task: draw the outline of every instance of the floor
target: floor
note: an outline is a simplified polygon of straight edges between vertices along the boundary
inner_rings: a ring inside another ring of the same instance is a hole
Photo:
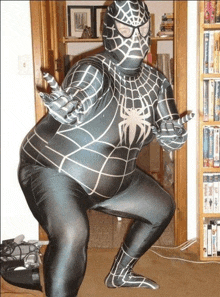
[[[116,296],[125,297],[136,296],[140,297],[145,296],[154,296],[147,290],[135,291],[127,289],[121,291],[113,290],[106,288],[104,284],[104,280],[112,264],[115,255],[122,242],[128,228],[132,221],[128,219],[122,219],[95,211],[90,210],[88,214],[90,222],[90,237],[88,255],[88,265],[85,279],[79,292],[78,297],[97,297],[101,296],[106,297]],[[21,296],[26,297],[45,297],[45,295],[39,291],[26,290],[9,284],[1,279],[3,282],[1,291],[2,297],[17,297]],[[162,235],[155,244],[154,246],[161,246],[174,247],[174,221],[173,219]],[[146,270],[150,271],[153,279],[158,278],[158,271],[150,267],[156,264],[154,259],[150,261],[146,258],[146,261],[141,261],[137,268],[141,270],[141,264],[143,267],[143,274],[145,274]],[[180,296],[162,295],[164,297],[182,297],[180,294]],[[149,251],[145,257],[148,257],[152,254]],[[41,278],[43,277],[43,273],[41,273]],[[155,297],[158,296],[154,294]]]
[[[95,211],[90,210],[88,216],[89,214],[90,228],[90,237],[89,248],[119,248],[122,242],[128,228],[132,221],[128,219],[119,219],[116,217],[105,214]],[[173,219],[159,239],[155,244],[161,246],[174,246],[174,221]]]

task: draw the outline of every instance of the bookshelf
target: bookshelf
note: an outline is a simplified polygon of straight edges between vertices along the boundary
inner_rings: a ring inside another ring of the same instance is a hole
[[[208,203],[212,197],[215,199],[215,194],[211,195],[215,192],[214,184],[217,185],[217,189],[220,189],[218,183],[219,178],[215,184],[214,181],[214,176],[220,173],[220,168],[212,166],[212,162],[210,160],[207,166],[203,160],[207,160],[204,158],[206,145],[204,142],[204,128],[207,127],[209,132],[211,127],[220,127],[220,121],[212,118],[210,115],[210,110],[208,110],[208,119],[204,118],[205,111],[204,104],[205,91],[204,88],[204,82],[208,80],[209,91],[207,92],[209,100],[208,101],[209,106],[211,106],[210,101],[210,81],[214,81],[214,86],[216,86],[216,81],[220,80],[220,69],[214,69],[213,73],[210,73],[210,70],[205,71],[204,62],[206,56],[205,53],[207,49],[207,44],[204,37],[206,33],[220,31],[220,23],[213,23],[209,24],[204,22],[205,10],[205,1],[200,1],[199,5],[200,17],[200,40],[199,44],[200,52],[199,85],[199,124],[199,139],[198,143],[199,157],[198,163],[199,199],[199,216],[200,238],[200,259],[204,261],[220,261],[220,256],[217,256],[215,249],[215,239],[213,236],[214,233],[220,232],[220,228],[213,224],[220,220],[220,207],[215,207],[215,203]],[[218,190],[218,198],[220,195],[220,190]],[[210,190],[209,195],[206,189]],[[219,45],[218,47],[218,56],[219,54]],[[214,230],[218,227],[218,231]]]

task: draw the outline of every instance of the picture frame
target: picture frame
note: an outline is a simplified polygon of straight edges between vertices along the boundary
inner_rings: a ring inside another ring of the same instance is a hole
[[[75,6],[69,5],[68,8],[68,36],[72,37],[79,38],[82,36],[83,31],[86,25],[87,26],[92,28],[94,27],[93,20],[93,6]]]
[[[104,6],[106,5],[102,6],[94,6],[94,13],[95,29],[94,27],[95,38],[101,38],[102,36],[102,30],[104,21],[104,17],[108,6]]]

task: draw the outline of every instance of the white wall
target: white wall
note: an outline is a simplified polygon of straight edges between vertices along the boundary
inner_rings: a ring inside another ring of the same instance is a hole
[[[187,200],[188,206],[187,222],[188,230],[188,239],[194,238],[198,236],[198,230],[197,226],[198,218],[198,213],[197,188],[198,186],[196,170],[198,154],[197,153],[197,141],[198,137],[197,132],[197,125],[196,125],[198,113],[197,101],[198,89],[198,46],[197,48],[198,42],[198,1],[188,1],[188,38],[187,53],[188,59],[187,66],[188,70],[187,77],[187,100],[188,110],[192,110],[196,114],[195,118],[188,123],[188,134],[187,149],[188,147],[187,156],[187,165],[188,171],[187,182],[188,202]]]
[[[15,237],[20,234],[24,234],[26,239],[38,239],[38,224],[31,214],[17,180],[17,170],[19,159],[19,149],[22,141],[25,135],[34,124],[35,120],[34,105],[34,95],[33,78],[30,15],[29,1],[1,1],[1,29],[2,33],[1,38],[1,82],[2,86],[1,93],[1,119],[2,127],[1,137],[2,145],[1,170],[1,240]],[[22,67],[18,68],[19,56],[22,64],[27,62],[27,67]],[[27,68],[27,74],[19,74],[19,71],[26,71]]]

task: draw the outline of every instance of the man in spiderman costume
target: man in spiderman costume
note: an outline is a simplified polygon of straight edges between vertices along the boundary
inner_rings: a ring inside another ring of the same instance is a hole
[[[136,0],[116,1],[108,7],[104,24],[103,36],[105,51],[97,55],[80,61],[70,69],[61,87],[56,82],[48,73],[43,75],[53,89],[51,95],[40,93],[49,112],[26,137],[21,148],[21,158],[19,170],[19,180],[29,206],[35,217],[46,231],[50,242],[44,257],[44,272],[46,293],[48,297],[76,297],[85,273],[89,235],[89,226],[87,210],[91,209],[117,216],[135,219],[116,257],[111,270],[105,282],[109,288],[126,287],[133,287],[155,289],[159,287],[155,282],[133,272],[133,266],[161,235],[169,223],[174,213],[175,208],[173,200],[156,181],[136,168],[136,159],[142,147],[150,143],[155,135],[161,146],[166,150],[171,151],[181,148],[188,136],[183,126],[184,121],[179,118],[170,84],[164,76],[155,69],[142,63],[149,49],[150,39],[150,15],[144,2]]]

